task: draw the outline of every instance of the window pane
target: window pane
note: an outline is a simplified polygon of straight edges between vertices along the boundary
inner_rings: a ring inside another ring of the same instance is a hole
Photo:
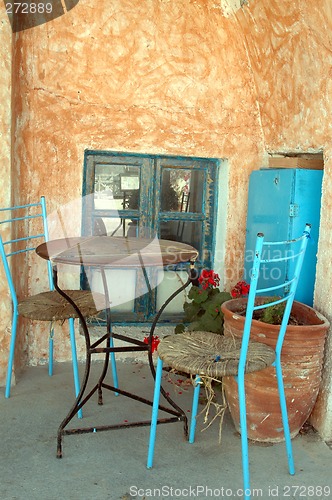
[[[94,194],[94,206],[95,210],[113,211],[112,216],[99,217],[95,217],[94,222],[93,231],[95,235],[111,235],[116,237],[131,236],[136,236],[136,224],[132,223],[131,219],[126,220],[123,216],[121,218],[118,212],[126,209],[135,210],[139,210],[140,178],[140,168],[134,166],[110,164],[95,164]],[[131,225],[135,225],[134,229],[130,231]]]
[[[127,218],[113,217],[95,217],[94,221],[94,225],[93,234],[99,236],[106,235],[114,237],[122,237],[126,236],[133,237],[138,237],[137,231],[138,227],[137,222],[138,221]]]
[[[160,237],[163,239],[182,242],[193,246],[194,248],[199,249],[201,244],[202,236],[202,225],[201,221],[160,221]]]
[[[161,282],[157,288],[157,310],[159,310],[164,303],[169,297],[173,293],[179,289],[183,284],[187,282],[188,278],[188,273],[184,271],[170,271],[165,273]],[[187,298],[187,294],[189,289],[187,289],[178,294],[175,299],[170,302],[165,309],[163,314],[161,317],[164,315],[178,313],[176,314],[183,313],[183,305]]]
[[[203,170],[197,170],[178,168],[163,168],[162,175],[161,200],[161,211],[170,211],[191,212],[198,213],[202,212],[204,172]]]
[[[140,185],[139,181],[140,171],[139,167],[128,166],[124,165],[104,164],[96,164],[95,169],[94,192],[94,196],[95,208],[99,210],[122,210],[127,208],[138,209],[139,189]],[[129,199],[133,197],[133,192],[136,200],[136,206],[128,207]]]
[[[111,306],[112,311],[124,311],[129,312],[134,310],[135,298],[136,274],[136,270],[126,270],[123,269],[119,270],[106,270],[105,272],[108,285],[108,289]],[[90,277],[90,283],[91,289],[105,294],[101,275],[99,271],[95,269]]]

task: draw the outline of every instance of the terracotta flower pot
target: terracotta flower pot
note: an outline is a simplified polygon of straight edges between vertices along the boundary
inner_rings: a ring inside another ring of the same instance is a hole
[[[329,326],[328,320],[312,308],[299,302],[293,302],[292,315],[303,325],[288,325],[281,357],[291,436],[295,437],[312,412],[320,386],[325,337]],[[274,366],[245,376],[248,434],[249,439],[267,442],[278,442],[284,439],[276,377]],[[224,315],[224,335],[242,337],[245,318],[238,313],[245,310],[247,299],[234,299],[224,303],[221,308]],[[251,340],[260,341],[275,348],[279,327],[256,320],[252,320]],[[237,383],[233,377],[224,377],[223,382],[230,412],[237,430],[239,431],[239,413]]]

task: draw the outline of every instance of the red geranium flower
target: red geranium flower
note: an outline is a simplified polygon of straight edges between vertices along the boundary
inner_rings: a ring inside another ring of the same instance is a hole
[[[154,353],[157,349],[158,346],[160,342],[160,340],[158,336],[152,336],[151,352]],[[143,341],[144,341],[145,344],[149,344],[149,337],[145,337]]]
[[[239,281],[233,288],[231,291],[231,295],[233,298],[237,298],[248,295],[250,289],[250,285],[244,281]]]
[[[219,286],[220,280],[219,275],[212,270],[203,270],[198,280],[204,290],[210,287],[215,288]]]

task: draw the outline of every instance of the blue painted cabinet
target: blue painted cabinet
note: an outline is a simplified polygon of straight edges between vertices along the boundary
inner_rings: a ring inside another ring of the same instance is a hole
[[[263,169],[252,172],[249,184],[245,258],[244,279],[249,282],[251,271],[256,238],[258,232],[264,233],[265,240],[276,241],[286,240],[300,235],[306,222],[312,223],[312,231],[295,299],[309,305],[313,305],[313,299],[315,279],[320,217],[321,193],[323,171],[319,170],[274,168],[276,169]],[[287,278],[288,272],[292,264],[291,259],[288,264],[282,267],[276,263],[269,269],[263,269],[259,281],[259,287],[269,287],[277,283],[283,283]],[[271,247],[277,256],[278,249]]]

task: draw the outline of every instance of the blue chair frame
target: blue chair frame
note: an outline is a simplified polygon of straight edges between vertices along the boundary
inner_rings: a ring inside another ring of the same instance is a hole
[[[242,463],[244,494],[244,498],[250,499],[250,477],[246,409],[245,379],[247,355],[250,339],[250,332],[254,311],[273,306],[280,303],[285,302],[285,306],[275,350],[275,358],[273,365],[276,370],[279,396],[289,473],[294,476],[295,470],[283,379],[281,361],[281,353],[286,330],[290,315],[307,245],[311,230],[311,224],[306,224],[303,234],[298,238],[291,240],[278,242],[264,241],[263,233],[258,233],[257,237],[245,320],[236,379],[238,388],[241,438]],[[261,265],[272,263],[279,264],[292,259],[292,277],[287,278],[287,281],[268,288],[258,288],[258,283]],[[154,393],[147,464],[147,469],[152,468],[153,464],[159,405],[163,361],[158,356]],[[194,442],[201,380],[200,376],[196,375],[194,386],[194,391],[189,439],[190,444]],[[280,293],[283,288],[284,296],[279,299],[274,298],[268,303],[256,305],[256,298],[258,294],[269,295],[276,291]],[[264,258],[266,253],[274,246],[281,246],[285,247],[285,252],[276,258]],[[217,354],[222,357],[222,353],[218,352]]]
[[[12,373],[14,361],[14,356],[16,340],[17,326],[19,314],[19,303],[10,267],[10,259],[14,256],[20,254],[35,251],[36,246],[41,243],[49,240],[45,197],[42,196],[39,202],[5,208],[0,208],[0,213],[5,214],[6,219],[0,221],[0,225],[10,225],[10,231],[13,231],[13,225],[17,223],[22,223],[29,224],[35,220],[42,221],[42,232],[36,233],[32,232],[26,236],[17,236],[12,233],[10,239],[4,240],[0,234],[0,252],[11,296],[13,309],[12,314],[12,323],[10,345],[8,362],[5,393],[6,398],[10,397]],[[74,324],[74,318],[69,318],[69,324],[75,392],[76,397],[80,390],[80,384],[77,357]],[[53,372],[53,344],[54,330],[51,323],[50,327],[49,346],[49,375],[52,376]],[[47,260],[48,280],[49,290],[54,291],[51,263]],[[83,417],[80,411],[79,417]],[[20,247],[24,244],[24,248]]]

